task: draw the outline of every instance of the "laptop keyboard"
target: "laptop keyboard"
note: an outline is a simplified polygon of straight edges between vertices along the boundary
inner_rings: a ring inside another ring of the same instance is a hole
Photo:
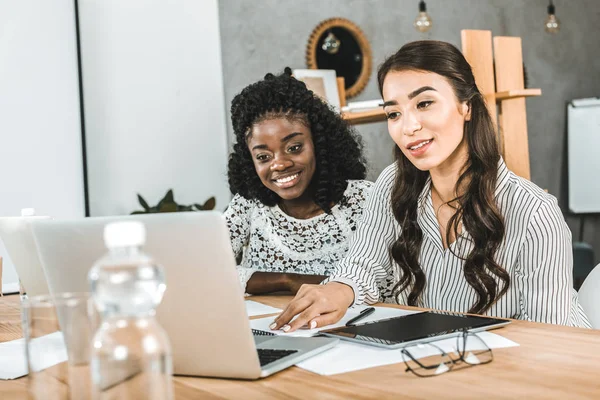
[[[271,363],[289,355],[296,353],[299,350],[290,350],[268,349],[257,349],[258,354],[261,367]],[[274,333],[262,330],[252,329],[253,335],[258,336],[276,336]]]
[[[258,354],[261,367],[271,363],[289,355],[296,353],[299,350],[289,350],[267,349],[257,349]]]
[[[256,329],[252,329],[252,334],[256,336],[276,336],[274,333],[266,331]]]

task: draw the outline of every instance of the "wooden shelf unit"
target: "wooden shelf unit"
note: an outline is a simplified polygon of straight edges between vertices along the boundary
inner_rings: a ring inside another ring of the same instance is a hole
[[[522,46],[521,37],[492,37],[491,31],[483,30],[461,30],[462,51],[473,70],[476,82],[487,103],[489,112],[498,129],[498,138],[503,157],[509,169],[520,176],[530,180],[530,168],[525,97],[541,96],[541,89],[524,89]]]

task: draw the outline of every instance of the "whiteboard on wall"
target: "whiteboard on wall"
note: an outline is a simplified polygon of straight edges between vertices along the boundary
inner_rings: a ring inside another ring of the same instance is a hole
[[[34,207],[38,214],[69,218],[83,217],[85,213],[82,162],[82,152],[78,70],[74,4],[72,0],[30,0],[26,1],[0,1],[0,216],[19,216],[21,208]],[[0,242],[0,255],[3,259],[3,283],[14,286],[18,279],[4,246]]]
[[[568,105],[568,151],[569,207],[570,211],[576,213],[600,213],[600,98],[574,99]]]
[[[218,210],[223,210],[231,199],[226,176],[227,146],[218,7],[217,0],[79,0],[80,29],[84,101],[86,124],[86,146],[90,216],[122,215],[141,209],[136,194],[141,194],[150,205],[156,205],[169,189],[173,189],[178,204],[204,203],[211,195],[216,197]]]

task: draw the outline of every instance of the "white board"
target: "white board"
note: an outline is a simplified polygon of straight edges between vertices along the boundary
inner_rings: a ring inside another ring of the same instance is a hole
[[[569,208],[572,213],[600,213],[600,98],[574,99],[568,104],[568,162],[569,194]]]

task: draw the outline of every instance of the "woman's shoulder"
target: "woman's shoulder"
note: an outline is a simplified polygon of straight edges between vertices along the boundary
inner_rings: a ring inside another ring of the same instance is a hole
[[[225,214],[244,214],[248,213],[252,210],[259,206],[261,204],[257,200],[253,199],[247,199],[239,194],[235,194],[231,201],[229,203],[225,212]]]
[[[511,171],[509,171],[509,175],[508,184],[515,200],[524,205],[527,205],[532,208],[538,208],[543,205],[554,206],[558,207],[557,198],[531,181],[515,174]]]
[[[560,219],[564,221],[564,217],[558,203],[557,198],[532,182],[509,171],[504,188],[500,188],[498,195],[499,196],[500,204],[504,211],[505,218],[512,219],[519,224],[529,225],[538,218],[545,218]]]

